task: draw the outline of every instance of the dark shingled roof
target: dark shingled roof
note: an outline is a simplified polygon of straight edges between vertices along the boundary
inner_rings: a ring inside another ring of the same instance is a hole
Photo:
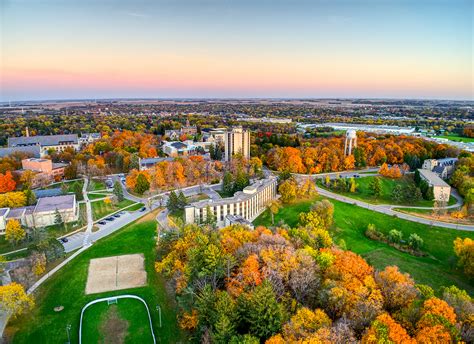
[[[66,142],[71,142],[74,144],[78,143],[78,134],[68,134],[66,135],[49,135],[47,136],[13,137],[8,138],[8,145],[9,147],[38,145],[43,146],[54,146],[59,145]]]
[[[55,188],[51,189],[39,190],[34,190],[34,192],[36,196],[36,198],[40,198],[49,197],[58,196],[62,195],[62,191],[61,188]]]

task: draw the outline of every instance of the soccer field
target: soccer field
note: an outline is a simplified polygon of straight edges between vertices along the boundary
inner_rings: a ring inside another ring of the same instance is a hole
[[[147,310],[144,304],[139,299],[125,298],[120,298],[113,302],[104,301],[91,305],[85,309],[82,321],[82,343],[154,343],[154,341],[150,326],[150,322]]]

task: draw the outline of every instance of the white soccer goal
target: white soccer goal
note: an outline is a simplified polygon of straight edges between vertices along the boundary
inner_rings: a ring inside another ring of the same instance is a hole
[[[107,304],[109,305],[113,304],[117,304],[118,300],[117,298],[111,298],[107,299]]]

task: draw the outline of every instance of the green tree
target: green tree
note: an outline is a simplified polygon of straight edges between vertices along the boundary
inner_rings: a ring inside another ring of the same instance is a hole
[[[124,200],[124,196],[122,187],[120,182],[119,181],[115,181],[113,189],[113,193],[116,197],[118,202],[120,202]]]
[[[172,213],[176,212],[179,208],[179,202],[178,197],[175,192],[176,191],[171,191],[168,198],[167,205],[167,209]]]
[[[222,192],[227,196],[231,196],[234,188],[233,183],[233,178],[232,174],[228,171],[227,171],[224,173],[222,186]]]
[[[54,213],[54,222],[55,224],[60,226],[64,224],[64,221],[62,216],[57,207]]]
[[[130,160],[129,167],[128,167],[130,171],[134,169],[140,170],[139,169],[139,156],[135,153],[130,156]]]
[[[276,299],[276,296],[270,283],[265,280],[264,282],[255,288],[247,300],[244,301],[245,304],[243,308],[243,317],[248,324],[250,333],[262,339],[266,339],[270,337],[274,334],[280,331],[283,320],[283,309]]]
[[[186,197],[182,191],[180,191],[178,195],[178,205],[179,209],[184,209],[188,202]]]
[[[372,195],[376,198],[380,197],[382,193],[382,188],[381,181],[379,177],[374,177],[370,182],[368,186],[370,191],[371,191]]]
[[[248,174],[243,171],[244,170],[239,170],[237,173],[234,184],[233,191],[234,193],[238,191],[241,191],[250,184],[249,178]]]
[[[138,174],[134,191],[140,195],[141,195],[150,189],[150,184],[147,178],[141,173],[139,174]]]
[[[34,205],[36,202],[37,201],[36,196],[34,192],[28,188],[24,191],[26,198],[26,204],[29,205]]]
[[[76,197],[76,201],[80,201],[83,200],[83,196],[82,187],[80,183],[76,182],[73,185],[73,191]]]

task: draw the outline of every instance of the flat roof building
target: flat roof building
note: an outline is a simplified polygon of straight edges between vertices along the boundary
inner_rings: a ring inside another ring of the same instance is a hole
[[[17,147],[40,146],[40,156],[42,157],[48,154],[48,150],[54,150],[58,152],[64,151],[65,149],[70,147],[77,151],[80,149],[79,139],[77,134],[67,134],[63,135],[56,135],[34,136],[10,137],[8,139],[8,147],[12,148]]]
[[[450,197],[451,187],[444,180],[439,177],[436,173],[426,169],[418,169],[421,179],[426,181],[431,188],[432,186],[433,190],[434,200],[439,201],[448,202]]]

